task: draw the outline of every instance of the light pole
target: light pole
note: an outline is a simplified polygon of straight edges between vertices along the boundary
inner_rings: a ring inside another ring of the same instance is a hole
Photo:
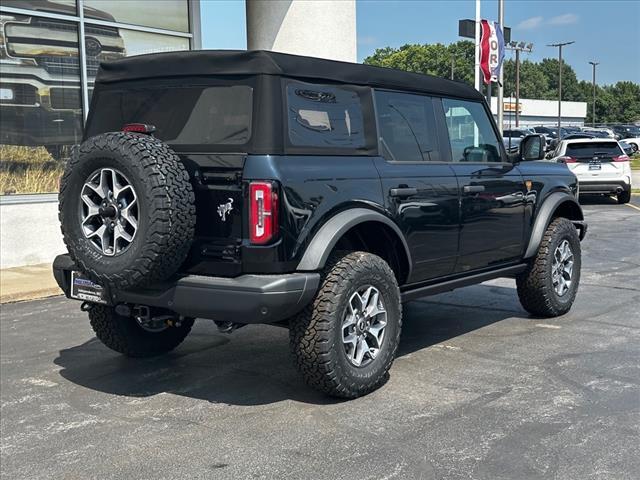
[[[562,47],[568,45],[575,43],[575,41],[568,42],[546,45],[552,47],[558,47],[559,51],[559,69],[558,92],[558,139],[562,138],[561,137],[561,114],[562,80],[562,65],[563,67],[562,58]]]
[[[498,126],[501,133],[503,132],[504,114],[503,105],[504,101],[503,76],[504,70],[503,65],[500,70],[498,81],[497,111],[498,122]],[[501,29],[504,29],[504,0],[498,0],[498,22]]]
[[[474,38],[475,42],[474,61],[474,87],[477,91],[481,92],[480,83],[480,40],[481,18],[481,7],[480,0],[476,0],[475,5],[475,27]]]
[[[592,65],[593,75],[593,94],[592,115],[592,125],[594,128],[596,123],[595,120],[596,98],[596,66],[599,65],[599,62],[589,61],[590,62],[588,63]]]
[[[527,53],[531,53],[533,48],[533,44],[531,43],[526,44],[525,42],[510,41],[505,48],[510,50],[515,51],[515,92],[516,103],[515,118],[515,125],[517,129],[519,126],[519,110],[520,88],[520,52],[523,51]]]

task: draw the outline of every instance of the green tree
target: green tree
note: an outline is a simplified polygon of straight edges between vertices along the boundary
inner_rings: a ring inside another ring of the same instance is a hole
[[[450,78],[452,59],[454,63],[454,79],[472,85],[474,80],[474,45],[472,41],[462,40],[448,45],[438,44],[408,44],[398,48],[388,47],[378,49],[370,56],[365,59],[363,63]],[[640,121],[640,84],[621,80],[614,85],[596,86],[596,122],[601,123],[627,123]],[[525,59],[520,62],[520,98],[557,100],[558,90],[559,63],[557,59],[546,58],[539,62],[533,62]],[[588,81],[579,81],[572,67],[563,61],[562,80],[562,99],[566,101],[582,101],[588,103],[586,123],[591,123],[593,95],[592,84]],[[504,62],[504,77],[505,97],[515,93],[515,61],[511,57]]]

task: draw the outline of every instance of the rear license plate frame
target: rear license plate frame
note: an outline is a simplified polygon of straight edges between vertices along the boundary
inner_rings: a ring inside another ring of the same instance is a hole
[[[80,272],[76,271],[71,271],[70,297],[77,300],[106,305],[109,304],[108,300],[108,296],[106,288],[92,281]]]

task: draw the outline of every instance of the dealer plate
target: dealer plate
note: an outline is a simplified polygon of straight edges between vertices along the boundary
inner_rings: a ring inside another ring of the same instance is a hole
[[[80,273],[76,271],[71,271],[71,290],[70,297],[76,299],[94,303],[105,304],[108,304],[106,290],[100,285],[90,280]]]

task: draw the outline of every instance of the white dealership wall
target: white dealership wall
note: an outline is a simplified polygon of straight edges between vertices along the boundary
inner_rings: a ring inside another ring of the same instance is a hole
[[[519,99],[520,111],[520,126],[557,125],[558,107],[558,102],[554,100]],[[568,125],[584,125],[587,112],[587,103],[583,102],[563,101],[561,110],[562,118],[562,123]],[[508,129],[511,121],[511,128],[515,128],[515,98],[505,97],[504,100],[505,109],[504,118],[504,128]],[[492,113],[497,116],[497,98],[492,97],[491,106]]]
[[[58,210],[57,194],[50,195],[20,195],[0,196],[0,269],[29,265],[51,262],[55,256],[65,251],[57,216]]]

